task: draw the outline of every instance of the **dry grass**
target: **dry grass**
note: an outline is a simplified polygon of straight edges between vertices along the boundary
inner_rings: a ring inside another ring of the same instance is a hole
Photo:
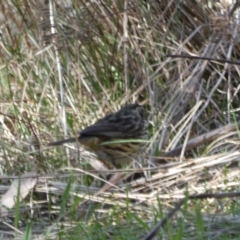
[[[1,146],[0,168],[1,172],[1,191],[2,197],[15,177],[30,172],[36,172],[38,176],[37,184],[23,201],[18,199],[13,210],[8,210],[8,216],[1,219],[0,230],[5,238],[48,239],[99,239],[140,239],[152,228],[157,220],[165,215],[173,205],[187,194],[196,194],[208,192],[219,192],[238,191],[240,171],[239,166],[239,80],[239,37],[238,8],[233,12],[230,4],[213,1],[76,1],[72,3],[58,1],[41,4],[37,1],[12,1],[1,1],[1,51],[0,80]],[[120,105],[135,101],[146,104],[150,122],[150,144],[142,160],[112,172],[118,179],[105,189],[100,188],[106,181],[103,166],[99,165],[94,155],[79,147],[68,146],[50,149],[45,146],[51,141],[69,136],[76,136],[79,130],[111,111],[117,110]],[[235,226],[240,220],[235,216],[239,211],[238,198],[218,200],[193,201],[186,203],[184,207],[159,234],[159,238],[184,239],[206,238],[213,239],[235,239],[238,233]],[[233,62],[218,62],[218,58]],[[215,233],[221,226],[221,232]]]

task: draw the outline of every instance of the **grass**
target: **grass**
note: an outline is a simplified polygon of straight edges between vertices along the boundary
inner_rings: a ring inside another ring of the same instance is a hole
[[[163,1],[74,1],[70,2],[50,1],[43,4],[33,0],[25,1],[10,0],[0,3],[2,15],[1,19],[0,96],[1,145],[0,166],[1,213],[0,234],[3,239],[142,239],[152,230],[159,220],[164,218],[182,198],[196,194],[227,192],[238,192],[239,186],[239,80],[238,26],[234,12],[229,11],[233,5],[222,5],[213,1],[174,1],[167,3]],[[48,148],[47,143],[70,136],[77,136],[79,130],[93,123],[107,113],[118,110],[120,106],[134,102],[144,104],[149,117],[149,147],[133,164],[113,170],[108,169],[98,161],[94,155],[79,145],[71,144],[55,148]],[[157,233],[157,239],[239,239],[239,208],[238,197],[188,199]],[[106,174],[116,177],[110,188],[102,188],[109,180]],[[218,62],[213,59],[228,59],[236,63]],[[18,185],[13,184],[22,175]],[[205,60],[200,57],[207,57],[213,60]],[[30,172],[38,175],[31,178]],[[26,194],[21,199],[24,189]],[[9,203],[14,199],[14,205]]]

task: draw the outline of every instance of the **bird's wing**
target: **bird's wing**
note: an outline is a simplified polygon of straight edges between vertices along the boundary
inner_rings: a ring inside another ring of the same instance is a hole
[[[116,124],[107,122],[98,122],[84,129],[80,132],[80,138],[89,137],[108,137],[112,138],[112,137],[116,138],[120,138],[124,137],[124,136],[123,132],[119,130]]]

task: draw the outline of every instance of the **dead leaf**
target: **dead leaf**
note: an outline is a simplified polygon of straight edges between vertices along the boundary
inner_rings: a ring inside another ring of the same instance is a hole
[[[28,195],[30,191],[36,184],[38,179],[36,173],[30,172],[32,173],[28,173],[24,174],[17,179],[14,180],[11,185],[7,192],[1,197],[0,204],[1,204],[0,209],[1,216],[4,217],[8,215],[8,209],[11,209],[15,204],[17,200],[21,201]]]

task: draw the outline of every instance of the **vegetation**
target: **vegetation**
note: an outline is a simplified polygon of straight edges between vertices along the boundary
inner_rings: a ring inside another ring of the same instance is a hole
[[[159,220],[168,214],[178,201],[193,194],[238,192],[239,187],[239,98],[239,45],[238,0],[235,5],[224,1],[205,0],[159,1],[118,1],[61,1],[10,0],[1,2],[1,23],[0,94],[1,137],[1,218],[0,229],[3,239],[143,239]],[[95,156],[78,145],[70,145],[54,148],[47,147],[47,143],[70,136],[77,136],[79,130],[93,123],[107,113],[118,110],[120,106],[133,102],[144,104],[149,117],[149,145],[144,155],[130,165],[116,170],[109,170],[99,163]],[[158,239],[239,239],[239,199],[231,197],[185,200],[183,205],[157,234]],[[107,186],[106,172],[115,176],[116,180]]]

